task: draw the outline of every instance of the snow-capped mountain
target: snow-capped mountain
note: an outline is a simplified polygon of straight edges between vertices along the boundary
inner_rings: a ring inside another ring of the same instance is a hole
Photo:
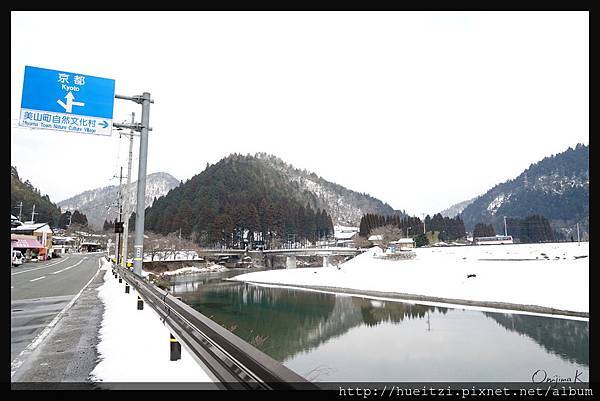
[[[117,217],[118,209],[116,205],[119,188],[118,184],[110,186],[89,190],[57,203],[63,211],[70,210],[78,210],[86,215],[90,225],[97,229],[101,229],[105,220],[113,220]],[[154,199],[164,195],[181,182],[168,173],[159,172],[148,174],[146,182],[145,207],[150,206]],[[132,182],[128,194],[129,202],[134,212],[135,208],[137,182]],[[123,192],[125,193],[127,185],[123,185]]]
[[[396,213],[404,215],[401,211],[396,211],[389,205],[367,194],[356,192],[334,183],[328,181],[311,172],[295,168],[275,156],[264,153],[259,153],[255,156],[266,165],[280,172],[292,183],[297,185],[301,193],[307,192],[313,195],[316,202],[316,207],[326,210],[332,217],[334,224],[354,226],[358,226],[363,215],[369,213],[388,215]]]
[[[455,216],[459,214],[477,198],[472,199],[457,203],[444,210],[440,212],[439,213],[444,217],[454,218]]]
[[[584,233],[589,231],[589,145],[578,144],[574,149],[570,148],[563,152],[544,159],[533,164],[516,178],[497,185],[484,194],[476,198],[463,210],[461,215],[467,230],[471,231],[476,223],[494,224],[497,232],[502,232],[503,217],[520,218],[535,214],[541,214],[549,220],[552,227],[568,237],[572,234],[578,222]]]

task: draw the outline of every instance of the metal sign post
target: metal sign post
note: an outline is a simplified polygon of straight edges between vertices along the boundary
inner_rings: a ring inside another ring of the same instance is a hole
[[[146,176],[148,138],[148,133],[151,129],[149,126],[149,120],[150,104],[153,103],[150,93],[144,92],[142,96],[129,97],[115,94],[115,98],[133,101],[142,105],[142,109],[141,124],[125,124],[113,123],[114,127],[131,129],[140,132],[140,148],[137,189],[136,206],[135,238],[134,247],[134,260],[133,273],[141,277],[142,275],[143,250],[144,228],[145,204]]]

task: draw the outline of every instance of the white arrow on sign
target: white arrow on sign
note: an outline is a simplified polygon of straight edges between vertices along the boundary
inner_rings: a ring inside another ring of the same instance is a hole
[[[59,99],[57,102],[59,104],[64,108],[67,113],[71,113],[72,111],[72,107],[75,106],[85,106],[85,103],[81,102],[75,102],[74,99],[74,95],[69,91],[67,95],[64,97],[68,100],[66,104]]]

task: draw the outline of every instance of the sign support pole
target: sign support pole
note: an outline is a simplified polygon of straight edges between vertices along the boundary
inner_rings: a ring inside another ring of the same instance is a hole
[[[147,155],[148,139],[148,132],[152,130],[149,126],[149,118],[150,104],[155,102],[151,98],[150,93],[144,92],[142,96],[135,96],[131,97],[115,94],[115,98],[133,101],[142,105],[142,109],[141,124],[129,124],[113,123],[113,127],[130,129],[140,132],[140,148],[137,189],[136,204],[136,212],[133,273],[142,278],[143,247],[144,231],[145,200],[146,180]]]
[[[149,119],[150,105],[150,93],[144,92],[142,98],[142,106],[140,146],[137,192],[136,217],[135,226],[135,246],[134,267],[133,272],[138,276],[142,277],[143,248],[144,230],[145,204],[146,176],[148,137]]]

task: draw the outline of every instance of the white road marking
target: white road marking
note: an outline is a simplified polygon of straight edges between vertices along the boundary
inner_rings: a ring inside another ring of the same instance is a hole
[[[43,276],[41,277],[39,277],[28,281],[32,282],[43,279],[47,276]]]
[[[80,296],[82,293],[98,274],[100,270],[98,269],[96,273],[88,282],[58,314],[49,324],[11,363],[11,379],[18,369],[24,362],[26,358],[48,335],[62,317],[72,306]]]
[[[32,269],[21,271],[15,273],[11,273],[11,276],[37,270],[51,267],[61,263],[69,259],[69,257],[66,258],[58,262],[54,263],[44,266]]]
[[[80,264],[85,260],[88,258],[86,257],[84,257],[84,258],[74,265],[68,267],[52,273],[53,275],[58,274],[60,273],[68,270],[79,265]]]

